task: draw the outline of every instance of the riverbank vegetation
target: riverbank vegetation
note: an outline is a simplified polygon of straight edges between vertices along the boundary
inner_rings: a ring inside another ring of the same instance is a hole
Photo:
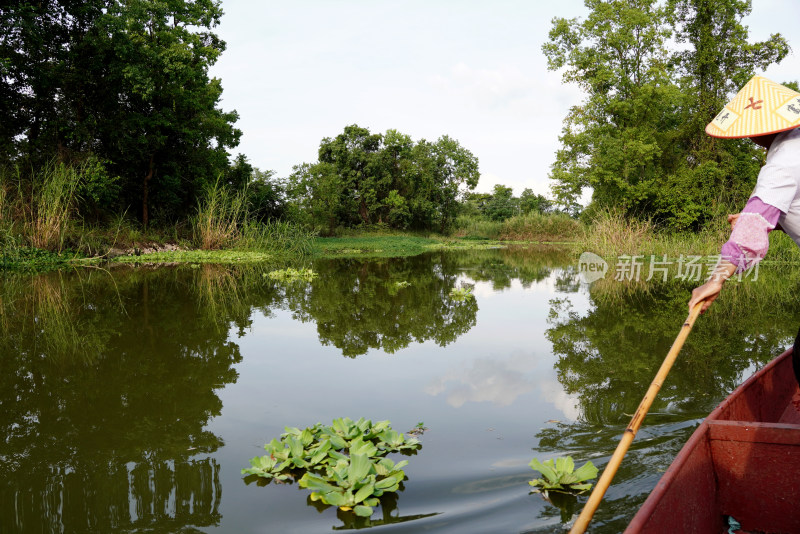
[[[750,3],[730,0],[587,0],[587,19],[555,19],[544,52],[551,70],[562,70],[564,82],[578,85],[586,98],[566,116],[552,172],[553,199],[526,189],[516,196],[511,188],[497,183],[490,194],[475,192],[480,176],[478,157],[445,132],[433,142],[391,129],[379,134],[355,123],[320,141],[316,161],[298,163],[287,177],[251,166],[246,155],[230,153],[238,145],[237,112],[221,110],[222,84],[208,73],[226,46],[213,31],[223,17],[220,5],[212,0],[163,4],[150,0],[135,4],[94,0],[72,6],[53,1],[16,5],[0,13],[0,110],[6,118],[0,126],[0,268],[34,264],[59,265],[78,257],[150,256],[153,261],[194,251],[235,251],[272,258],[310,255],[407,255],[438,247],[497,242],[571,243],[604,256],[716,254],[727,237],[726,213],[738,211],[748,196],[764,158],[759,149],[747,141],[710,139],[702,128],[752,74],[784,59],[790,47],[780,34],[753,44],[740,20],[750,12]],[[800,256],[787,239],[775,237],[770,259],[795,262]],[[592,199],[586,207],[578,202],[589,191]]]

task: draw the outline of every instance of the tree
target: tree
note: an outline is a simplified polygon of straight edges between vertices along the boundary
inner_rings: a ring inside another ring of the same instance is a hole
[[[673,61],[677,67],[682,89],[688,96],[684,126],[684,135],[687,139],[687,145],[694,157],[705,150],[712,151],[720,149],[719,142],[704,134],[705,125],[710,122],[728,100],[730,95],[734,94],[759,70],[764,70],[772,64],[780,61],[790,52],[786,40],[778,34],[772,34],[769,40],[752,44],[748,42],[748,28],[742,24],[742,19],[751,13],[751,0],[669,0],[668,7],[677,42],[690,44],[690,48],[673,53]]]
[[[507,187],[497,183],[493,188],[493,192],[485,207],[485,213],[490,220],[501,221],[509,218],[517,214],[519,207],[519,199],[513,198],[513,191],[511,187]]]
[[[389,129],[383,137],[383,148],[381,152],[381,167],[389,179],[387,183],[388,193],[383,200],[383,208],[379,217],[379,222],[386,222],[392,227],[405,229],[410,225],[412,216],[409,198],[414,188],[412,181],[413,157],[413,151],[414,143],[410,136],[401,133],[393,129]]]
[[[319,162],[330,165],[339,178],[341,190],[339,196],[339,200],[353,206],[354,210],[347,209],[343,214],[349,218],[348,223],[355,224],[359,220],[365,224],[373,223],[373,215],[381,206],[383,189],[388,179],[381,168],[379,155],[382,144],[382,136],[378,134],[371,134],[368,129],[354,125],[345,126],[343,133],[332,139],[327,137],[320,142],[319,155]]]
[[[475,188],[479,180],[478,159],[468,150],[460,145],[458,141],[444,135],[438,139],[435,144],[427,145],[429,149],[426,156],[432,159],[432,167],[428,164],[426,170],[433,173],[425,179],[432,180],[434,189],[433,195],[439,230],[444,233],[449,230],[454,220],[457,209],[457,202],[462,200],[467,191]],[[425,144],[424,139],[420,144]]]
[[[746,195],[752,187],[760,161],[753,147],[742,141],[716,141],[705,136],[704,127],[734,91],[751,77],[755,68],[763,68],[783,58],[789,50],[783,38],[775,34],[767,42],[750,44],[741,20],[750,10],[750,0],[668,0],[663,7],[654,0],[585,0],[591,12],[585,21],[554,18],[549,42],[543,46],[550,70],[564,69],[564,82],[579,84],[587,98],[569,111],[560,140],[562,144],[550,173],[557,202],[572,209],[586,186],[593,189],[592,204],[598,208],[620,207],[629,215],[651,218],[676,229],[696,228]],[[690,48],[668,53],[665,47],[671,35]]]
[[[391,227],[446,231],[450,227],[459,207],[458,202],[466,192],[476,186],[479,178],[478,160],[455,140],[443,135],[435,144],[422,139],[416,145],[410,137],[395,130],[388,130],[385,135],[373,134],[358,125],[349,125],[336,138],[324,138],[320,143],[318,163],[297,165],[288,181],[289,208],[308,225],[327,228],[332,233],[337,226],[350,227],[363,224],[383,224]]]
[[[329,234],[333,234],[336,228],[341,223],[340,214],[346,211],[344,188],[342,181],[331,164],[321,162],[314,164],[304,163],[293,167],[293,172],[288,179],[288,186],[287,190],[294,219],[299,223],[314,227],[325,226]]]
[[[222,90],[220,80],[208,78],[208,70],[224,49],[224,43],[210,30],[219,23],[222,11],[217,0],[163,2],[159,0],[109,0],[28,2],[20,0],[0,12],[0,38],[1,93],[9,98],[10,120],[0,128],[6,163],[26,161],[35,168],[54,157],[67,163],[93,154],[106,165],[111,174],[122,178],[120,192],[122,205],[139,204],[143,223],[149,222],[151,203],[162,218],[177,217],[194,207],[195,198],[206,182],[214,180],[229,166],[227,149],[236,145],[241,133],[232,126],[238,115],[217,109]]]
[[[646,210],[657,177],[666,140],[664,119],[669,119],[669,110],[676,105],[677,89],[669,81],[664,45],[669,34],[664,11],[654,0],[586,0],[585,4],[591,11],[586,21],[554,19],[549,42],[543,46],[550,70],[565,68],[563,78],[565,82],[578,84],[588,95],[582,104],[571,108],[560,139],[564,147],[558,151],[551,177],[558,183],[553,187],[557,200],[564,205],[574,203],[585,187],[593,187],[593,200],[603,205],[618,205],[630,212]]]
[[[237,145],[241,132],[231,127],[237,118],[236,112],[226,113],[216,108],[223,90],[218,79],[209,79],[208,70],[224,49],[224,44],[214,33],[194,30],[198,28],[210,30],[218,23],[223,11],[215,0],[203,0],[165,4],[156,0],[137,0],[113,6],[103,18],[105,34],[111,37],[113,48],[119,58],[114,66],[114,73],[128,102],[118,111],[115,127],[124,129],[128,133],[115,144],[122,148],[109,157],[118,164],[124,161],[139,172],[142,206],[142,221],[146,225],[149,219],[149,195],[152,186],[168,216],[188,208],[205,180],[213,180],[227,165],[228,156],[225,148]],[[111,129],[102,132],[107,136],[104,146],[116,146],[110,141],[118,135]]]
[[[525,188],[522,193],[519,200],[520,208],[523,214],[536,213],[546,213],[551,210],[552,205],[551,201],[539,194],[534,194],[532,190],[528,188]]]
[[[683,227],[733,209],[727,206],[741,206],[752,190],[762,158],[760,149],[747,140],[719,140],[706,135],[704,129],[723,106],[758,70],[763,70],[773,63],[779,62],[788,54],[789,48],[784,38],[775,33],[766,41],[749,44],[747,27],[742,24],[742,18],[751,12],[751,0],[669,0],[668,7],[677,42],[689,44],[688,48],[674,53],[672,61],[676,68],[677,82],[685,96],[674,138],[674,148],[681,159],[675,171],[665,177],[662,194],[656,207],[656,217],[671,219],[672,226]]]

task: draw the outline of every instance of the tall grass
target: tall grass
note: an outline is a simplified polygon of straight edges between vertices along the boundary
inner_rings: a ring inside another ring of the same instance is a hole
[[[80,169],[59,163],[51,162],[39,171],[32,183],[29,208],[24,210],[25,232],[32,246],[42,249],[60,252],[63,248],[65,238],[77,197],[76,193],[80,179]]]
[[[0,251],[5,254],[15,249],[19,246],[18,240],[15,236],[15,225],[12,216],[12,209],[10,195],[8,191],[10,184],[4,172],[0,172]]]
[[[606,210],[597,214],[588,227],[582,244],[588,250],[602,256],[608,256],[624,254],[632,255],[642,253],[644,247],[654,239],[654,229],[650,221],[641,221],[627,218],[619,211]]]
[[[297,225],[283,221],[272,221],[262,222],[253,219],[248,208],[247,189],[235,193],[218,181],[214,185],[209,187],[198,205],[197,213],[192,221],[195,244],[201,249],[212,250],[223,248],[235,248],[245,250],[267,251],[281,255],[305,255],[311,252],[314,233],[305,230]]]
[[[57,252],[62,252],[77,200],[77,192],[81,177],[81,168],[72,167],[53,161],[26,177],[19,166],[0,172],[0,244],[5,250],[26,246]]]
[[[531,213],[523,215],[517,215],[503,221],[493,221],[484,217],[468,216],[459,216],[456,220],[454,236],[462,238],[520,241],[553,242],[569,242],[581,239],[584,232],[580,223],[564,214],[550,214]]]
[[[197,212],[192,221],[195,242],[201,248],[207,250],[213,250],[231,246],[241,236],[241,228],[248,222],[247,199],[246,190],[233,192],[218,180],[207,188],[204,195],[199,202]]]
[[[307,255],[311,253],[315,234],[302,228],[298,225],[284,221],[272,220],[265,222],[249,221],[242,227],[240,236],[237,242],[237,248],[249,250],[267,250],[279,253],[283,255]]]
[[[583,249],[607,257],[626,255],[638,255],[674,258],[682,256],[715,256],[719,254],[722,246],[730,237],[731,229],[724,216],[719,217],[697,232],[678,233],[658,230],[650,222],[627,218],[615,211],[600,212],[587,226],[584,239],[579,243]],[[770,234],[770,249],[764,261],[779,263],[800,262],[800,248],[783,232],[775,231]]]
[[[502,222],[492,221],[484,217],[461,215],[456,218],[454,236],[461,238],[486,239],[498,239],[502,228]]]
[[[531,213],[523,215],[518,215],[503,221],[500,231],[500,240],[522,240],[546,242],[562,242],[575,241],[583,238],[583,228],[579,222],[565,214],[550,214]]]

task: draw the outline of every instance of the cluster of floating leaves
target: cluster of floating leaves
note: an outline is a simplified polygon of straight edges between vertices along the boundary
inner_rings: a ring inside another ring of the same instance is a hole
[[[287,426],[280,440],[274,439],[264,446],[267,454],[250,460],[251,467],[242,470],[242,474],[254,475],[267,480],[287,481],[299,477],[298,486],[312,490],[311,500],[338,507],[346,511],[352,510],[357,516],[370,517],[384,492],[397,492],[401,482],[406,478],[403,469],[408,461],[395,462],[385,456],[390,453],[415,451],[422,446],[417,439],[392,430],[389,421],[372,422],[363,418],[356,421],[346,418],[338,418],[329,427],[319,423],[303,430]]]
[[[542,473],[542,478],[533,480],[528,483],[534,487],[534,491],[546,493],[552,491],[580,494],[592,488],[592,483],[586,482],[597,477],[598,469],[589,461],[576,470],[573,459],[569,456],[554,459],[550,459],[543,463],[534,458],[529,464],[531,468]]]
[[[297,269],[291,267],[284,269],[271,271],[264,274],[271,279],[284,282],[295,282],[299,281],[306,282],[311,282],[317,275],[312,269],[306,268],[301,268]]]

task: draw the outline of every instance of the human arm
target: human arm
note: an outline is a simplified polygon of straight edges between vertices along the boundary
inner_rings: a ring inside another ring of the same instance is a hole
[[[775,228],[782,213],[778,208],[764,202],[758,197],[754,195],[748,202],[740,214],[728,215],[728,221],[732,226],[733,230],[730,238],[723,246],[721,252],[721,259],[710,279],[704,284],[695,289],[689,302],[690,309],[700,301],[705,301],[700,312],[706,311],[718,296],[725,281],[736,272],[740,272],[751,268],[755,265],[766,255],[769,243],[768,234]]]

